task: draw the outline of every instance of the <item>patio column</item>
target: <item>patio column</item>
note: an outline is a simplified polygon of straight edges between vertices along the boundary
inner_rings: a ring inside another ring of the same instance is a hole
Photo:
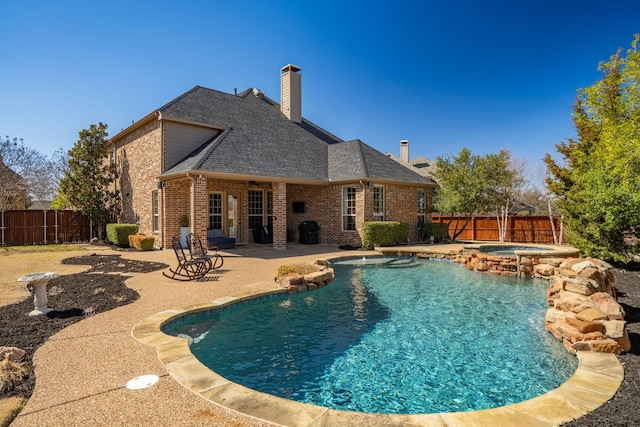
[[[191,219],[192,217],[191,226],[191,232],[196,234],[206,240],[206,232],[208,224],[208,204],[207,179],[201,175],[195,177],[193,184],[192,190]]]
[[[286,249],[287,245],[287,205],[286,182],[275,182],[272,184],[273,192],[273,245],[274,249]]]

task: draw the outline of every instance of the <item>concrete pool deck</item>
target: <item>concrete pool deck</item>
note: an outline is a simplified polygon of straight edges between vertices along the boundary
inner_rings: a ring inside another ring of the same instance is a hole
[[[279,265],[323,258],[374,255],[374,251],[341,251],[334,245],[293,245],[287,250],[274,250],[266,246],[250,246],[224,251],[225,261],[222,271],[203,282],[177,282],[164,277],[161,271],[133,276],[126,284],[140,294],[140,299],[128,305],[90,317],[59,332],[37,350],[34,359],[37,380],[33,396],[11,426],[52,425],[194,425],[265,426],[275,425],[308,426],[352,425],[493,426],[498,424],[551,426],[574,419],[596,408],[614,395],[624,376],[622,367],[614,355],[580,353],[580,366],[572,378],[557,389],[531,400],[495,409],[474,412],[416,415],[377,415],[338,411],[294,402],[260,393],[232,383],[203,367],[193,358],[184,340],[162,334],[158,329],[165,319],[188,308],[222,304],[254,295],[279,290],[272,280]],[[114,252],[106,249],[97,253],[121,254],[123,258],[176,264],[173,251],[133,252]],[[150,387],[139,390],[126,389],[126,384],[130,379],[147,374],[158,375],[159,381]],[[429,245],[421,248],[446,253],[462,245]],[[56,266],[42,266],[54,272]],[[406,246],[402,248],[411,251],[418,248]]]

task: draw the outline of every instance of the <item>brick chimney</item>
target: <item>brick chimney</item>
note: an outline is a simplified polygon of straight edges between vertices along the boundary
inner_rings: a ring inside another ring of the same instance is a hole
[[[292,64],[288,64],[281,69],[281,111],[288,119],[299,124],[302,120],[301,111],[301,76],[298,72],[302,69]]]
[[[407,140],[401,140],[400,143],[400,159],[405,162],[409,163],[409,141]]]

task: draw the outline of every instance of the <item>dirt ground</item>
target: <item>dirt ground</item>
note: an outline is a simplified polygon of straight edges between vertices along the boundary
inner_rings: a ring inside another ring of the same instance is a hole
[[[25,284],[17,281],[20,276],[31,273],[42,272],[43,265],[49,266],[59,264],[64,259],[76,256],[85,255],[89,253],[88,245],[64,245],[56,248],[59,250],[53,251],[40,248],[29,250],[17,250],[4,248],[0,248],[0,306],[8,305],[14,302],[19,301],[30,296],[30,292],[26,289]],[[72,265],[60,265],[55,272],[61,275],[66,274],[78,273],[89,268],[88,266]]]
[[[138,294],[124,284],[126,276],[109,273],[148,272],[164,268],[165,264],[121,259],[119,255],[100,253],[100,249],[89,246],[79,246],[67,251],[18,253],[0,256],[0,346],[16,346],[27,351],[25,362],[32,373],[32,357],[36,349],[58,331],[89,316],[130,303],[139,298]],[[615,271],[618,299],[626,312],[627,325],[632,346],[631,352],[618,356],[625,369],[625,378],[615,397],[594,411],[579,419],[566,425],[574,427],[583,426],[629,426],[640,425],[640,413],[637,409],[640,399],[640,274],[637,268],[630,270],[618,267]],[[16,282],[16,278],[24,274],[42,271],[41,265],[55,265],[56,261],[62,263],[55,270],[62,276],[50,281],[48,288],[49,298],[56,298],[56,310],[46,317],[32,318],[24,315],[33,309],[33,300],[23,283]],[[9,411],[16,411],[16,402],[30,397],[37,379],[32,374],[28,379],[9,392],[0,396],[0,426],[13,416]]]

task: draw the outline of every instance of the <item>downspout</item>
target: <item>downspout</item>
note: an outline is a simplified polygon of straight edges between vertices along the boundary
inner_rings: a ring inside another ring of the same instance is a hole
[[[191,173],[187,173],[187,177],[191,180],[190,203],[190,208],[189,212],[190,218],[190,232],[194,234],[195,227],[194,225],[195,221],[195,199],[196,183],[196,179],[189,174]]]
[[[166,231],[166,219],[164,181],[159,181],[162,182],[161,188],[158,189],[160,193],[158,198],[159,210],[159,216],[160,240],[162,244],[163,249],[164,247]],[[165,170],[164,149],[165,144],[162,117],[161,111],[157,110],[156,113],[156,118],[160,123],[160,170],[162,174]]]
[[[165,220],[166,216],[165,209],[165,203],[164,198],[165,200],[164,181],[159,181],[160,184],[158,190],[157,188],[158,194],[158,208],[159,212],[158,225],[159,229],[161,246],[160,249],[164,249],[165,247],[164,241],[165,235]]]

